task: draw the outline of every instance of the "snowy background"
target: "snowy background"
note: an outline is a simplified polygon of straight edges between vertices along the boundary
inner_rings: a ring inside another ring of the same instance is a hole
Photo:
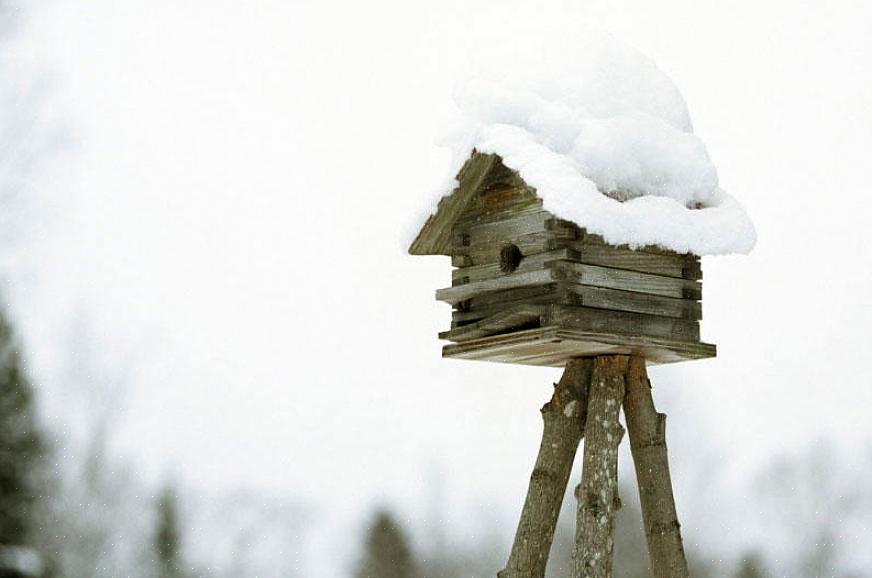
[[[679,514],[688,546],[722,569],[750,550],[763,550],[776,575],[795,576],[796,556],[827,535],[840,576],[872,576],[872,419],[872,379],[864,370],[872,321],[868,150],[872,150],[872,42],[868,33],[872,7],[866,0],[721,2],[703,1],[468,2],[146,1],[93,2],[48,0],[23,4],[3,46],[0,94],[15,105],[0,112],[4,175],[2,258],[4,298],[37,390],[41,418],[62,451],[57,468],[73,468],[92,447],[96,429],[107,433],[100,451],[135,496],[152,494],[170,480],[186,498],[186,549],[193,565],[226,568],[250,558],[245,575],[327,577],[347,576],[359,555],[362,532],[374,507],[391,507],[423,550],[443,543],[508,548],[540,435],[539,409],[559,370],[442,360],[436,333],[446,328],[450,309],[432,298],[448,282],[448,259],[408,257],[405,242],[445,180],[451,153],[437,146],[466,57],[484,47],[521,44],[536,52],[551,34],[571,38],[587,25],[601,27],[649,56],[679,87],[724,187],[740,200],[758,228],[757,246],[749,256],[705,258],[703,340],[719,345],[717,359],[651,370],[658,407],[667,414]],[[221,548],[220,528],[242,528],[254,515],[259,531]]]

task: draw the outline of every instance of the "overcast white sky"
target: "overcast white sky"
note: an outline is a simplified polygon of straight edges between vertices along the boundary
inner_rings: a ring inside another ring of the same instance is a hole
[[[17,79],[46,86],[43,111],[66,145],[38,174],[12,263],[6,272],[11,306],[43,393],[46,415],[58,424],[76,421],[69,408],[80,392],[66,376],[71,358],[88,356],[95,370],[126,381],[118,443],[152,481],[172,472],[194,488],[246,486],[298,496],[302,502],[320,504],[337,520],[354,520],[375,500],[389,501],[416,518],[435,462],[445,474],[453,522],[470,525],[469,509],[503,508],[494,518],[513,521],[539,440],[539,408],[559,370],[441,360],[436,333],[447,326],[450,308],[433,300],[433,291],[449,282],[447,259],[406,257],[405,240],[444,175],[450,156],[434,144],[463,58],[483,44],[524,42],[537,51],[537,34],[572,34],[578,23],[597,23],[655,60],[685,94],[695,126],[720,171],[721,184],[744,204],[758,229],[758,245],[749,257],[705,258],[703,338],[720,346],[717,359],[652,370],[660,407],[669,414],[673,458],[709,456],[735,486],[772,455],[826,436],[857,449],[872,439],[872,379],[864,370],[871,318],[869,152],[872,148],[872,42],[868,33],[872,10],[865,0],[816,1],[536,2],[277,2],[186,1],[52,2],[28,8],[20,40],[9,54]],[[680,507],[694,482],[680,463],[676,482]],[[691,534],[709,510],[686,507],[682,514]]]

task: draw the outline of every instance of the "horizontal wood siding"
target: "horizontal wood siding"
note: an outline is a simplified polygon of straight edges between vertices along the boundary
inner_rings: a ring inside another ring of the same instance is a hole
[[[446,358],[487,361],[540,366],[563,367],[569,359],[576,357],[611,354],[642,355],[650,365],[716,357],[716,348],[713,344],[685,342],[644,336],[633,336],[603,332],[590,332],[552,327],[542,327],[503,334],[483,337],[446,345],[441,355]]]
[[[694,342],[699,341],[699,324],[694,321],[643,314],[581,307],[555,305],[547,307],[540,322],[542,326],[558,326],[564,328],[595,332],[600,332],[659,337],[673,340]]]
[[[701,284],[695,281],[618,269],[580,263],[572,261],[557,261],[548,265],[554,272],[554,280],[563,280],[585,285],[623,290],[683,299],[700,300],[702,296]]]
[[[657,357],[658,363],[713,356],[715,347],[699,343],[699,322],[701,318],[701,271],[699,257],[654,247],[634,248],[608,245],[603,239],[544,210],[541,201],[515,174],[492,171],[454,223],[451,232],[452,286],[436,291],[436,298],[454,305],[450,329],[439,336],[458,344],[446,347],[445,356],[558,366],[572,356],[634,351]],[[509,250],[501,262],[501,252],[510,244],[518,248]],[[555,332],[573,335],[572,339],[555,338]],[[530,337],[517,341],[509,339],[516,334]],[[466,343],[476,343],[476,348],[462,348]],[[550,335],[534,332],[547,328]]]

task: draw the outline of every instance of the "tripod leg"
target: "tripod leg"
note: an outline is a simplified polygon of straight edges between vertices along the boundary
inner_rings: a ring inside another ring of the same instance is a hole
[[[624,432],[618,418],[624,395],[628,357],[624,355],[605,355],[596,357],[591,383],[584,446],[582,479],[577,491],[578,505],[574,578],[611,578],[613,569],[615,515],[620,506],[617,483],[617,470],[618,448]]]
[[[665,414],[657,413],[654,405],[644,359],[633,356],[630,361],[627,376],[624,410],[638,483],[643,520],[654,578],[689,578],[688,570],[674,500],[669,469],[665,432]]]
[[[593,365],[593,359],[578,359],[569,361],[551,399],[541,410],[544,424],[542,440],[508,562],[505,568],[498,573],[498,578],[540,578],[544,577],[557,520],[580,439],[584,433],[588,403],[588,392]]]

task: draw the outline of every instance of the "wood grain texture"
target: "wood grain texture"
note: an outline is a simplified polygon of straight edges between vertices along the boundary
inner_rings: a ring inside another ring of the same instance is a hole
[[[543,421],[543,433],[538,453],[508,561],[504,569],[498,573],[498,578],[543,578],[559,514],[579,442],[585,429],[590,381],[594,363],[592,359],[580,359],[567,362],[561,381],[557,383],[550,401],[541,410]]]
[[[520,287],[547,284],[553,281],[551,269],[539,269],[530,271],[521,270],[498,277],[437,290],[435,299],[454,304],[472,297],[489,292]]]
[[[550,261],[571,260],[576,253],[572,250],[565,247],[560,249],[524,256],[515,272],[519,272],[545,268]],[[468,282],[475,282],[508,275],[501,270],[498,261],[486,264],[455,269],[452,273],[452,281],[464,279]]]
[[[624,430],[618,419],[624,395],[628,357],[623,355],[596,356],[591,379],[587,419],[584,432],[585,438],[581,482],[575,492],[578,502],[576,528],[576,544],[573,577],[578,578],[611,578],[613,565],[615,514],[620,507],[617,476],[618,449]]]
[[[701,302],[685,299],[681,299],[620,290],[566,283],[558,285],[563,289],[564,298],[563,303],[601,309],[631,312],[697,321],[702,317]]]
[[[583,239],[567,242],[565,246],[579,252],[579,262],[613,268],[623,269],[678,278],[683,278],[695,280],[701,278],[701,271],[698,265],[698,258],[690,255],[676,254],[671,254],[660,252],[647,252],[643,250],[589,242]]]
[[[538,326],[543,307],[529,304],[521,304],[502,311],[477,322],[460,326],[439,334],[440,339],[447,339],[459,342],[495,334],[501,333],[534,323]]]
[[[556,280],[570,281],[579,284],[659,295],[667,297],[695,300],[702,300],[702,293],[701,284],[696,281],[611,268],[568,261],[563,261],[553,264]]]
[[[458,174],[458,187],[449,195],[442,198],[438,203],[436,213],[430,216],[409,249],[409,254],[420,255],[449,254],[451,243],[452,227],[481,186],[485,183],[489,173],[501,163],[496,155],[487,155],[474,153]]]
[[[639,490],[645,533],[648,545],[652,570],[655,578],[689,578],[688,571],[674,499],[669,468],[665,432],[666,416],[656,411],[646,370],[644,357],[634,356],[630,361],[627,374],[626,391],[623,403]]]
[[[441,355],[448,358],[555,367],[564,367],[567,361],[575,357],[610,354],[642,355],[652,364],[661,364],[716,357],[716,348],[713,344],[684,342],[643,336],[632,336],[602,332],[593,332],[563,329],[559,327],[542,327],[499,335],[489,336],[444,346]]]
[[[553,305],[545,308],[540,326],[557,326],[567,329],[637,336],[647,336],[687,342],[699,342],[699,323],[690,320],[635,313],[571,306]]]

